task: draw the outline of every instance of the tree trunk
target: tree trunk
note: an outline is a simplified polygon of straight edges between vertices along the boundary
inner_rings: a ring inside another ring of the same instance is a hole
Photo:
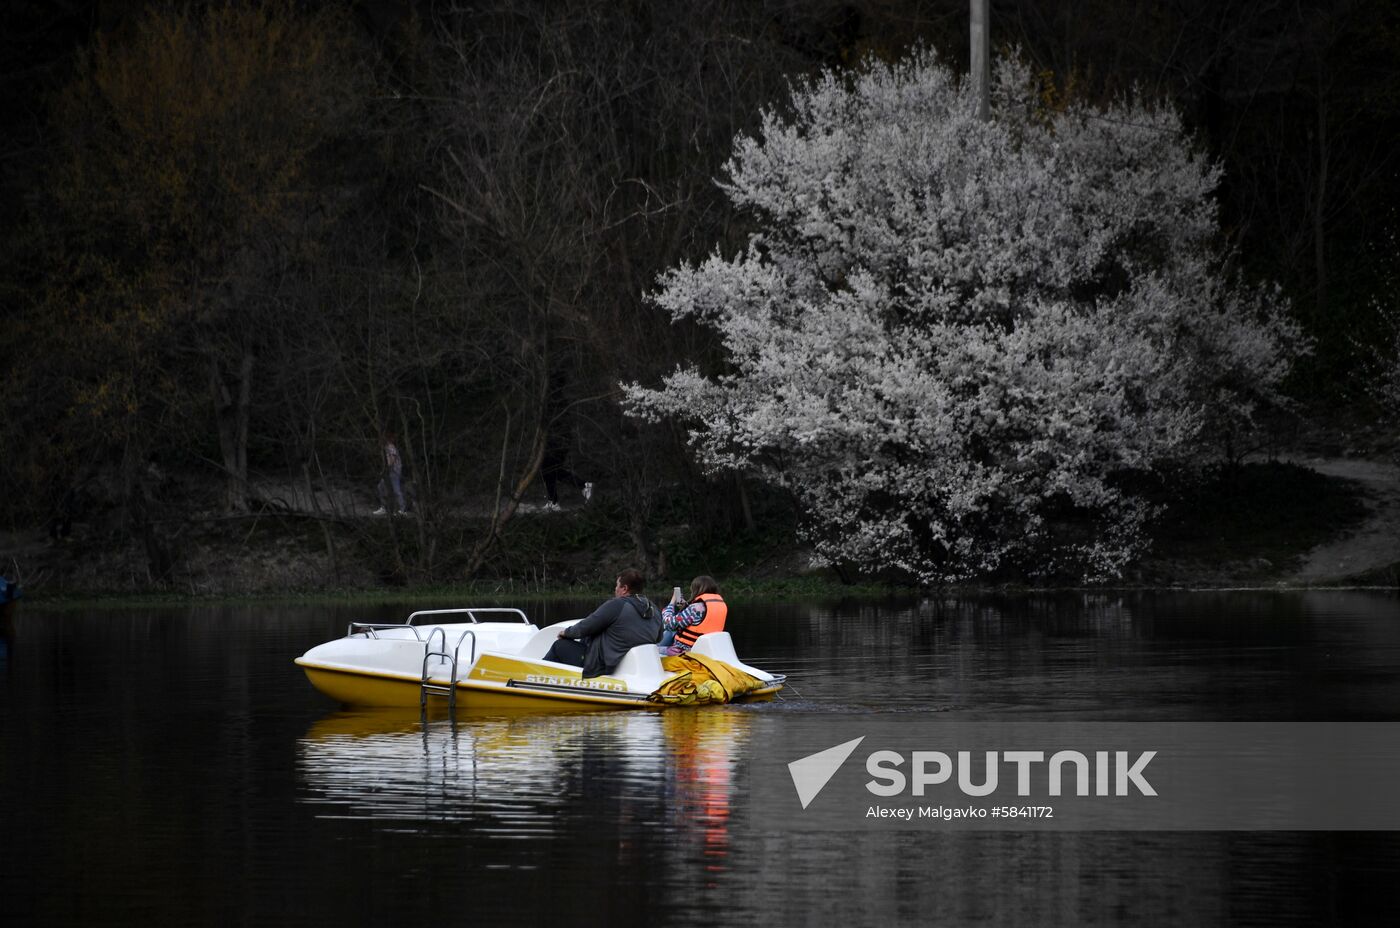
[[[977,103],[977,114],[980,121],[989,120],[990,52],[989,31],[990,27],[989,6],[988,0],[970,0],[970,78],[972,82]]]
[[[337,583],[341,583],[341,573],[338,560],[338,555],[328,520],[323,518],[318,518],[323,537],[326,553],[330,561],[333,574]],[[311,475],[309,462],[304,459],[302,463],[302,472],[305,491],[313,511],[318,517],[323,515],[322,510]]]
[[[174,563],[169,546],[157,530],[154,511],[156,491],[151,485],[148,463],[143,455],[129,451],[124,462],[126,507],[134,534],[140,538],[147,562],[147,582],[159,588],[168,587],[173,575]]]
[[[750,532],[756,531],[756,523],[752,511],[751,502],[741,475],[735,474],[735,482],[744,528]]]
[[[217,360],[211,361],[211,378],[210,382],[225,478],[225,511],[230,512],[243,512],[248,510],[247,451],[252,374],[255,358],[246,345],[241,353],[237,379],[231,390],[222,373]]]
[[[502,506],[501,501],[506,479],[506,462],[509,446],[509,421],[508,417],[503,442],[495,505],[490,523],[484,536],[473,546],[463,578],[470,579],[480,570],[493,544],[498,541],[501,531],[517,511],[521,498],[540,472],[544,453],[546,437],[546,425],[538,423],[528,463]]]
[[[1325,215],[1328,175],[1328,146],[1326,105],[1320,79],[1317,104],[1318,179],[1313,214],[1314,236],[1314,253],[1316,284],[1316,312],[1318,320],[1322,320],[1326,311],[1327,293],[1327,276],[1325,238]]]
[[[638,566],[644,574],[654,577],[658,574],[659,564],[651,531],[647,523],[647,514],[646,507],[636,506],[629,510],[629,532],[633,540]]]

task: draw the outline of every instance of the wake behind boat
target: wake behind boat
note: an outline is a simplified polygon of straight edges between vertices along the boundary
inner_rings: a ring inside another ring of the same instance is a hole
[[[629,650],[611,674],[584,679],[581,667],[543,659],[561,630],[575,624],[569,620],[539,629],[519,609],[495,606],[415,611],[402,623],[350,623],[345,636],[313,648],[296,661],[319,691],[347,705],[379,707],[426,706],[430,697],[444,697],[450,706],[464,705],[469,708],[574,706],[642,709],[749,699],[771,695],[782,688],[786,678],[741,663],[727,631],[701,635],[686,656],[662,658],[655,644],[640,645]],[[431,625],[441,616],[454,616],[460,620]]]

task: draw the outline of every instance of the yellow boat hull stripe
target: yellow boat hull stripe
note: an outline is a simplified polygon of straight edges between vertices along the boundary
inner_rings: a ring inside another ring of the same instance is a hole
[[[525,687],[507,686],[508,677],[501,677],[501,667],[492,667],[479,676],[475,669],[469,677],[457,682],[457,704],[475,707],[509,707],[527,703],[568,701],[585,705],[624,708],[661,708],[635,696],[625,696],[626,691],[619,681],[608,678],[596,678],[617,685],[621,690],[597,688],[597,694],[554,690],[532,690]],[[355,671],[318,666],[298,661],[313,686],[331,698],[348,705],[395,707],[414,707],[420,704],[420,680],[416,677]],[[489,660],[518,665],[535,672],[516,678],[525,683],[538,682],[547,685],[579,686],[579,679],[567,680],[567,674],[559,674],[558,683],[547,680],[527,680],[528,676],[542,676],[537,665],[496,658]]]

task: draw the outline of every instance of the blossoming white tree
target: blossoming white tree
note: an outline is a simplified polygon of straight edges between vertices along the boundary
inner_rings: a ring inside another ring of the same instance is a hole
[[[971,92],[927,52],[895,65],[873,63],[857,74],[827,73],[794,89],[788,110],[764,112],[759,136],[738,138],[721,187],[756,227],[745,250],[664,273],[652,300],[675,318],[693,317],[719,331],[731,365],[717,377],[679,369],[658,388],[626,386],[627,408],[637,416],[684,420],[701,461],[712,469],[744,468],[795,492],[805,509],[808,533],[820,557],[864,570],[899,570],[924,583],[957,580],[1016,564],[1035,573],[1069,572],[1088,578],[1112,576],[1140,551],[1150,508],[1123,477],[1185,458],[1273,394],[1301,340],[1275,290],[1249,288],[1227,272],[1212,195],[1220,169],[1190,146],[1176,112],[1137,102],[1047,110],[1026,67],[1011,60],[997,66],[992,120],[978,121]]]

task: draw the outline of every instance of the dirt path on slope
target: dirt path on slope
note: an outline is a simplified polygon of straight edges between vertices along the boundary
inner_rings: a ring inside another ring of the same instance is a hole
[[[1368,517],[1361,527],[1347,536],[1315,547],[1305,557],[1299,570],[1289,579],[1290,583],[1309,585],[1340,581],[1400,562],[1400,467],[1384,461],[1337,458],[1314,458],[1295,461],[1325,475],[1354,481],[1362,485],[1367,497]]]

